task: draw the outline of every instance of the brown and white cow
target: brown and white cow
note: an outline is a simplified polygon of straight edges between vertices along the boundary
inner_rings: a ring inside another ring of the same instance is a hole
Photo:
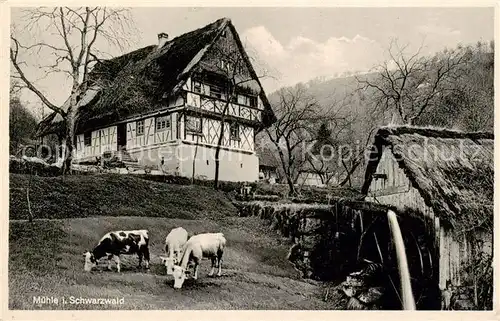
[[[139,269],[141,266],[142,260],[144,256],[146,270],[149,269],[150,254],[149,251],[149,241],[148,230],[133,230],[129,231],[113,231],[106,234],[102,237],[95,248],[91,252],[87,251],[83,254],[85,258],[84,270],[88,272],[92,270],[93,267],[97,266],[97,263],[100,258],[107,256],[108,260],[108,269],[111,270],[111,261],[114,257],[117,267],[117,271],[120,272],[120,255],[123,254],[128,255],[137,254],[139,258]]]

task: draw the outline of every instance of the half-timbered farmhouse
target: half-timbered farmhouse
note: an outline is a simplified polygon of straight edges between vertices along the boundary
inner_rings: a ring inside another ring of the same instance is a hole
[[[257,75],[233,25],[229,19],[221,19],[204,27],[171,39],[164,33],[158,35],[158,44],[139,49],[119,57],[97,63],[89,75],[88,90],[82,95],[77,116],[74,161],[80,163],[98,158],[105,154],[115,154],[125,161],[175,174],[214,179],[216,146],[220,146],[220,179],[230,181],[258,181],[259,171],[258,158],[255,153],[254,138],[257,132],[274,121],[275,117]],[[222,136],[220,140],[221,123],[224,123]]]
[[[464,285],[472,276],[467,274],[467,267],[472,259],[480,257],[482,253],[492,256],[493,228],[493,197],[494,167],[493,158],[494,138],[492,133],[470,133],[447,130],[401,126],[399,127],[382,127],[376,134],[370,161],[367,167],[363,191],[367,200],[396,207],[403,213],[408,209],[418,213],[426,223],[426,227],[434,238],[439,268],[439,285],[443,289],[449,279],[454,286]]]

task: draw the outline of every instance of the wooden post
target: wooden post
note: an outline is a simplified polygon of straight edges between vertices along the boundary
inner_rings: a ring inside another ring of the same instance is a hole
[[[30,169],[29,170],[29,176],[28,185],[26,189],[26,193],[28,209],[28,219],[31,224],[33,221],[33,215],[30,202],[29,193],[31,185],[32,175],[32,165],[28,165]]]
[[[199,135],[196,135],[196,142],[194,154],[192,162],[192,173],[191,184],[194,184],[195,179],[196,161],[197,154],[198,150],[199,139]],[[200,121],[202,121],[201,119]]]
[[[33,221],[33,214],[31,208],[30,202],[29,193],[30,188],[29,187],[26,189],[26,193],[28,208],[29,218],[29,222],[32,223]]]

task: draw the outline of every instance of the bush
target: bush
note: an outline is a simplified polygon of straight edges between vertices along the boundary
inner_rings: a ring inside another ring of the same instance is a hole
[[[9,173],[26,174],[30,174],[49,177],[57,176],[61,174],[61,169],[58,167],[44,164],[40,162],[29,161],[27,160],[14,157],[11,157],[9,161]]]
[[[141,174],[137,174],[133,176],[135,176],[147,180],[172,184],[185,185],[191,185],[192,183],[191,178],[186,177],[182,176],[170,175],[155,175]],[[219,190],[228,193],[235,192],[239,192],[242,186],[244,186],[245,182],[219,181]],[[196,185],[203,186],[213,188],[214,184],[214,180],[210,180],[194,179],[193,184]],[[246,186],[250,186],[255,190],[256,183],[246,183]]]

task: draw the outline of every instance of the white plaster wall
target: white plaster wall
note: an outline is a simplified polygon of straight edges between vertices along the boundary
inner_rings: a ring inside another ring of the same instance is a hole
[[[219,179],[225,181],[245,181],[252,182],[258,180],[258,157],[254,154],[250,154],[239,152],[221,149],[220,154],[220,172]],[[191,145],[184,143],[179,146],[180,150],[179,169],[181,175],[191,177],[193,172],[193,159],[196,151],[195,165],[195,176],[200,176],[206,179],[214,179],[215,175],[215,148],[203,146],[198,146],[197,152],[196,145]]]

